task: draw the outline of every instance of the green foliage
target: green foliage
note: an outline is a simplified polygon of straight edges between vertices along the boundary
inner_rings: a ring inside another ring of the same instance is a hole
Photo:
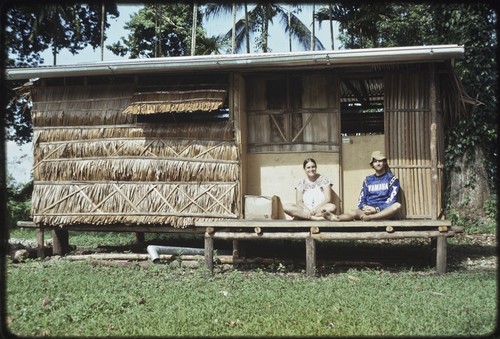
[[[497,226],[496,218],[497,214],[496,197],[494,197],[486,202],[485,210],[487,210],[487,217],[479,218],[473,213],[475,211],[469,211],[466,207],[462,208],[452,208],[447,210],[447,218],[451,221],[453,225],[459,226],[463,226],[466,234],[496,234]]]
[[[441,276],[410,271],[395,273],[373,270],[353,270],[312,279],[301,275],[234,270],[211,276],[202,268],[196,269],[181,268],[177,265],[155,265],[144,269],[138,266],[122,267],[108,267],[89,262],[70,262],[65,260],[34,261],[16,265],[9,262],[7,266],[6,317],[9,331],[19,336],[163,336],[232,336],[488,336],[496,327],[496,275],[495,271],[456,272]]]
[[[131,32],[127,37],[122,37],[122,41],[106,46],[110,50],[117,55],[124,55],[130,52],[130,58],[150,57],[180,56],[189,54],[190,50],[193,10],[191,4],[179,3],[164,4],[157,3],[155,4],[147,4],[139,12],[132,16],[130,21],[123,27]],[[203,35],[201,11],[197,16],[197,38]]]
[[[6,189],[7,193],[7,219],[9,224],[9,228],[15,227],[18,221],[25,221],[30,220],[31,204],[31,193],[33,189],[33,180],[27,183],[21,184],[16,183],[10,175],[7,181],[7,185]]]
[[[497,195],[495,194],[489,199],[485,202],[484,210],[485,210],[487,216],[495,220],[496,220],[498,211],[498,206]]]
[[[10,87],[4,87],[4,93],[8,100],[7,106],[5,109],[6,113],[4,117],[6,137],[7,140],[15,141],[18,144],[23,144],[31,141],[33,132],[31,117],[31,107],[32,109],[31,95],[29,91],[21,91],[23,83],[18,81],[10,82]],[[14,90],[11,88],[18,88],[18,90]]]
[[[100,4],[67,4],[63,5],[53,4],[27,4],[22,3],[16,4],[11,2],[10,7],[5,6],[6,15],[5,44],[7,48],[9,58],[14,56],[16,60],[10,60],[8,65],[17,66],[35,66],[45,61],[41,58],[40,53],[50,48],[53,52],[54,58],[61,49],[68,49],[73,55],[89,45],[95,48],[100,46],[101,36],[101,12],[102,8]],[[106,4],[105,10],[106,14],[104,28],[110,27],[107,21],[107,16],[115,17],[119,16],[116,4]]]

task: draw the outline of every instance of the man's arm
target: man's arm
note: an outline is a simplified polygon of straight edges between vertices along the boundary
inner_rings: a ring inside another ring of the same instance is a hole
[[[384,203],[380,208],[382,210],[393,204],[397,202],[399,189],[400,187],[399,179],[395,176],[393,176],[390,181],[389,184],[389,192],[388,196]]]

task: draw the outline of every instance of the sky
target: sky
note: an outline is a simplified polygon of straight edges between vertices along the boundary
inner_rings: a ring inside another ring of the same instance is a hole
[[[7,173],[11,175],[17,183],[25,183],[31,180],[32,175],[33,157],[33,145],[30,143],[20,146],[12,142],[6,141],[7,167]],[[124,37],[128,35],[128,31],[124,29],[125,23],[129,21],[131,16],[139,10],[142,6],[132,5],[118,5],[120,16],[114,19],[109,19],[110,23],[110,27],[107,31],[107,39],[104,44],[111,44],[119,41]],[[73,55],[66,50],[61,51],[57,57],[57,65],[64,65],[101,61],[101,50],[88,47],[77,54]],[[221,15],[217,19],[205,20],[204,26],[208,36],[224,34],[230,30],[232,25],[231,13],[226,15]],[[289,50],[287,37],[283,32],[283,28],[277,19],[270,31],[270,46],[273,52],[286,52]],[[329,24],[324,21],[320,28],[316,22],[316,35],[320,40],[326,49],[330,49],[330,35]],[[301,13],[297,14],[300,20],[307,25],[311,30],[311,21],[312,5],[303,5]],[[110,51],[105,49],[103,55],[103,61],[109,61],[124,59],[115,55]],[[52,54],[48,51],[43,54],[45,60],[44,65],[52,65],[53,59]],[[340,42],[337,40],[338,32],[338,25],[334,25],[335,46],[339,46]],[[293,43],[292,48],[295,51],[300,50],[296,43]],[[243,11],[239,11],[237,15],[238,20],[244,15]],[[320,5],[316,5],[316,10],[319,9]]]

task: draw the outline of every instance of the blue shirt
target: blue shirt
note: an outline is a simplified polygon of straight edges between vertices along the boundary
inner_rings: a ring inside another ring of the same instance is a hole
[[[373,175],[367,176],[363,182],[362,189],[358,201],[358,208],[361,209],[365,206],[370,206],[375,207],[379,212],[396,202],[400,185],[399,180],[392,172],[386,172],[384,175],[380,176]]]

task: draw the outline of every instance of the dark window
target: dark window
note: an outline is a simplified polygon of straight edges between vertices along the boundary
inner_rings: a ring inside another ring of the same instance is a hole
[[[380,134],[384,134],[384,104],[383,79],[379,78],[367,78],[365,79],[342,79],[341,84],[341,134],[344,136],[355,135]]]

